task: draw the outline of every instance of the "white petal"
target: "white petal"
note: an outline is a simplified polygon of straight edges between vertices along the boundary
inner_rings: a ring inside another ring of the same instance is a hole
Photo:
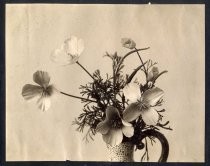
[[[131,126],[123,126],[122,130],[123,134],[127,137],[132,137],[134,134],[134,128]]]
[[[112,106],[108,106],[106,110],[106,119],[110,120],[111,119],[115,118],[116,116],[119,117],[120,117],[120,115],[117,108],[116,108]]]
[[[81,39],[79,39],[78,42],[78,50],[77,51],[79,55],[84,51],[84,41]]]
[[[46,111],[50,108],[51,102],[49,97],[42,97],[44,96],[40,97],[40,98],[37,102],[39,110],[40,108],[42,111]]]
[[[49,85],[50,79],[49,74],[47,72],[43,71],[38,71],[33,74],[33,78],[34,82],[35,82],[41,86],[43,87],[47,87]]]
[[[140,89],[139,85],[135,83],[130,83],[124,87],[123,91],[125,98],[129,100],[131,102],[135,102],[139,99],[140,99],[141,96]]]
[[[128,122],[130,122],[136,119],[140,116],[141,112],[141,109],[140,111],[139,107],[137,103],[133,103],[131,104],[127,107],[123,113],[123,119]]]
[[[22,95],[26,101],[27,100],[28,100],[33,98],[37,96],[40,96],[42,94],[43,90],[43,88],[39,86],[35,85],[27,84],[22,88]]]
[[[107,134],[109,130],[111,127],[110,127],[108,122],[106,121],[108,120],[106,120],[101,122],[97,125],[96,130],[96,131],[101,133],[102,134]]]
[[[52,61],[60,65],[67,65],[71,64],[72,57],[66,53],[66,52],[63,47],[63,46],[59,49],[57,49],[52,52],[51,57],[50,57]]]
[[[142,102],[150,105],[153,106],[163,97],[164,93],[164,91],[157,87],[154,88],[150,89],[149,89],[143,93],[142,98]]]
[[[120,119],[122,120],[122,124],[125,126],[132,126],[132,124],[128,122],[124,121],[126,120]]]
[[[84,43],[82,39],[78,39],[77,37],[73,36],[69,37],[71,38],[66,39],[64,43],[65,43],[65,47],[64,47],[67,53],[75,56],[75,55],[77,56],[81,54],[83,52],[84,48]]]
[[[143,121],[148,125],[153,125],[153,126],[157,124],[159,120],[159,115],[157,111],[153,108],[150,107],[150,108],[143,111],[142,112],[141,114],[142,116]]]
[[[120,129],[111,129],[107,134],[103,135],[102,136],[104,141],[108,144],[112,146],[117,145],[119,145],[122,141],[123,137],[122,130]]]

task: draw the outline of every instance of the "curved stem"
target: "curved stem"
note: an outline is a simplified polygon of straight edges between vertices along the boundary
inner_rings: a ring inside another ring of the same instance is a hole
[[[125,58],[126,58],[130,55],[136,52],[149,49],[151,47],[148,47],[139,49],[134,48],[136,49],[129,52],[122,57],[121,61],[118,66],[119,66],[124,62]],[[116,72],[118,69],[117,67]]]
[[[151,47],[147,47],[145,48],[138,49],[134,48],[136,49],[129,52],[125,55],[124,56],[122,59],[123,62],[125,58],[131,54],[135,52],[136,52],[149,49]]]
[[[137,54],[144,68],[144,72],[147,77],[147,71],[142,59],[137,49],[135,48]]]
[[[90,76],[94,81],[94,77],[88,72],[86,68],[77,61],[76,63]]]
[[[74,98],[76,98],[84,101],[97,102],[95,100],[85,99],[87,98],[80,97],[73,95],[60,91],[61,94]]]
[[[126,84],[129,84],[132,80],[133,78],[136,74],[143,66],[144,65],[140,65],[140,66],[136,68],[128,78],[126,82]],[[144,64],[146,64],[148,62],[146,61]]]

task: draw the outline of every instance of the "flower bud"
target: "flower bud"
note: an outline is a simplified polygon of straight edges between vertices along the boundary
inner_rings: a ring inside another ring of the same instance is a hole
[[[159,73],[158,67],[153,67],[151,71],[148,73],[147,77],[147,81],[154,81],[158,75]]]
[[[122,38],[121,41],[123,47],[131,49],[135,48],[136,44],[132,39],[128,38]]]

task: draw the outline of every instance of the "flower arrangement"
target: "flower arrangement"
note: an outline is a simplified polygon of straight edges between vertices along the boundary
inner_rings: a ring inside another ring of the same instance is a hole
[[[84,41],[74,36],[72,36],[65,41],[60,48],[54,50],[51,56],[51,60],[54,62],[64,66],[67,65],[77,64],[91,77],[92,81],[84,85],[80,85],[81,97],[70,94],[60,91],[50,84],[50,77],[48,73],[44,71],[38,71],[33,74],[33,81],[39,85],[26,84],[22,90],[22,96],[27,100],[38,97],[37,103],[39,108],[44,111],[48,110],[50,106],[50,98],[53,94],[58,93],[81,100],[84,105],[81,113],[72,124],[78,125],[77,130],[83,132],[85,128],[88,128],[87,133],[85,136],[86,140],[93,139],[93,136],[97,133],[101,133],[104,142],[112,146],[118,145],[123,142],[129,141],[136,145],[136,149],[142,149],[145,145],[139,142],[139,138],[143,131],[150,129],[151,130],[160,130],[160,128],[172,130],[168,125],[170,121],[163,122],[163,114],[166,109],[157,109],[162,105],[164,92],[163,90],[155,86],[155,84],[158,78],[167,71],[159,72],[156,61],[155,64],[152,60],[144,61],[140,55],[140,52],[149,49],[149,47],[137,49],[136,44],[132,39],[124,38],[121,41],[123,47],[128,48],[129,51],[124,56],[120,56],[116,53],[112,54],[106,53],[105,57],[111,59],[113,72],[110,76],[107,72],[106,78],[102,78],[99,70],[97,70],[92,74],[78,61],[84,49]],[[123,75],[124,60],[133,54],[136,54],[140,61],[140,65],[130,74]],[[142,83],[133,80],[136,75],[140,71],[144,73],[146,82]],[[152,137],[148,137],[153,141],[154,141]]]

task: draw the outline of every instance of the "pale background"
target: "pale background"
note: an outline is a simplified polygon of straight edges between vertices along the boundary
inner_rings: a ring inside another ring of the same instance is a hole
[[[80,101],[61,95],[55,96],[52,100],[52,106],[46,113],[37,109],[35,102],[25,102],[21,95],[22,86],[27,83],[33,83],[32,76],[36,70],[47,70],[51,76],[51,83],[55,84],[59,89],[72,94],[79,95],[79,85],[84,84],[90,80],[89,76],[76,65],[61,67],[54,64],[49,59],[52,50],[59,47],[63,41],[71,35],[75,35],[85,40],[85,50],[80,58],[80,62],[92,72],[96,69],[101,69],[102,73],[111,72],[111,62],[107,59],[102,57],[106,51],[113,54],[116,50],[120,55],[124,55],[128,50],[121,47],[120,41],[122,37],[129,37],[136,41],[138,47],[152,47],[148,50],[141,53],[144,60],[151,59],[158,62],[160,70],[168,70],[169,72],[157,80],[157,86],[165,90],[164,105],[166,109],[165,120],[169,120],[173,131],[162,130],[170,144],[169,162],[204,162],[204,135],[205,93],[204,89],[205,81],[204,70],[205,66],[204,37],[204,5],[65,5],[19,5],[11,4],[6,6],[6,160],[84,160],[107,161],[107,155],[106,146],[100,134],[95,135],[95,141],[85,143],[82,139],[85,134],[75,131],[77,126],[72,126],[72,121],[78,116],[82,109]],[[125,72],[130,73],[140,61],[134,55],[126,60],[127,67]],[[157,154],[153,149],[150,153]]]

